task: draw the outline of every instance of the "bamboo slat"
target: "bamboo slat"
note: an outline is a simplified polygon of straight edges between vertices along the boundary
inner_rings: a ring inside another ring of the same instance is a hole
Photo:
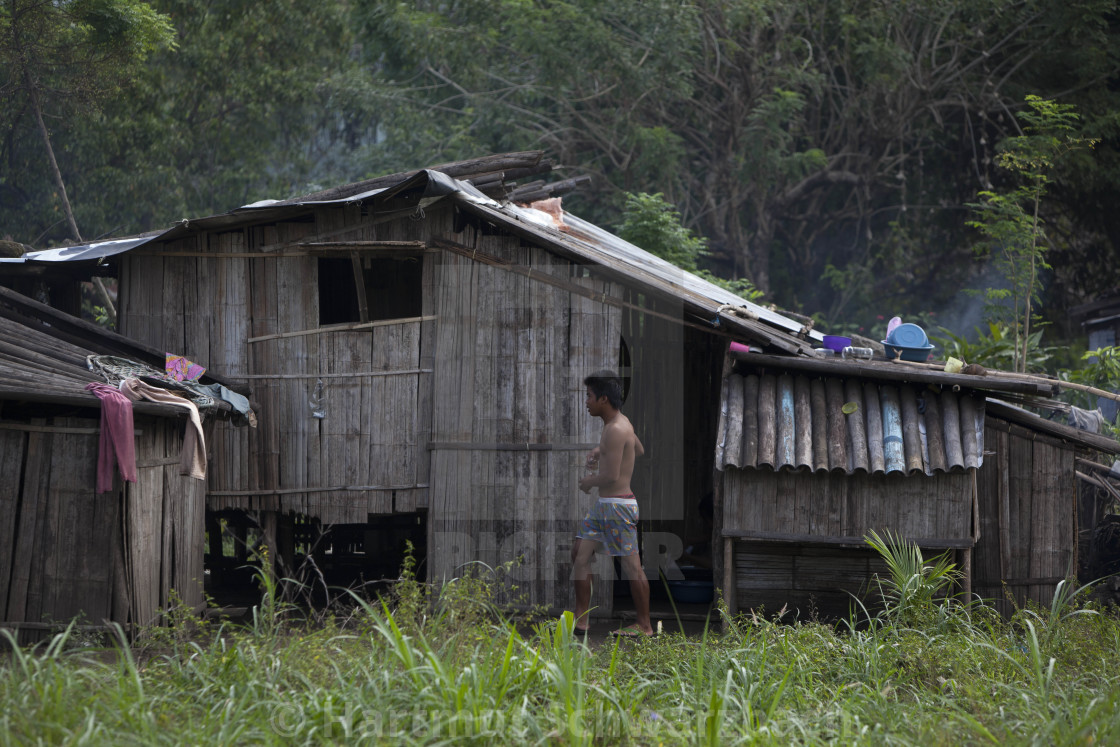
[[[847,444],[847,430],[846,417],[843,413],[844,397],[843,385],[840,379],[830,378],[825,380],[825,392],[828,435],[828,458],[830,471],[846,471],[850,468]]]
[[[941,401],[941,409],[947,466],[951,468],[964,467],[964,456],[961,444],[961,423],[957,395],[943,390]]]
[[[944,471],[948,468],[945,457],[945,445],[940,401],[941,397],[928,394],[924,397],[925,407],[924,420],[931,471]]]
[[[997,487],[998,493],[998,521],[999,553],[1000,563],[999,567],[1000,579],[1010,578],[1012,569],[1011,552],[1010,482],[1010,447],[1009,436],[1006,431],[997,432],[996,450],[998,477]]]
[[[794,378],[795,404],[795,421],[797,426],[795,467],[799,469],[804,468],[813,469],[813,443],[811,405],[811,386],[807,377],[800,375]]]
[[[17,534],[20,498],[20,488],[28,439],[22,432],[0,432],[0,547],[14,548]],[[14,558],[11,552],[2,552],[0,556],[0,619],[11,619],[8,615],[9,590],[12,582],[12,574]]]
[[[743,397],[745,410],[743,415],[741,453],[742,464],[757,464],[759,456],[759,388],[760,384],[758,375],[750,375],[743,378],[744,393]]]
[[[905,471],[904,448],[901,419],[902,415],[898,387],[883,386],[880,391],[885,469],[888,473]]]
[[[31,588],[32,560],[44,551],[39,543],[49,492],[50,449],[53,437],[49,434],[29,433],[27,440],[23,486],[13,559],[8,597],[7,620],[26,620],[33,611],[29,609],[29,592]]]
[[[715,458],[714,463],[716,469],[722,471],[725,461],[727,435],[729,416],[729,409],[728,404],[732,375],[726,373],[727,366],[725,362],[725,375],[721,378],[720,413],[716,431]],[[740,445],[740,455],[741,453],[741,442]]]
[[[795,435],[796,431],[795,418],[793,378],[787,374],[777,377],[777,434],[775,460],[777,469],[795,466]]]
[[[776,396],[777,383],[774,375],[766,374],[759,377],[758,415],[758,456],[756,462],[757,466],[768,466],[774,468],[776,464]]]
[[[908,474],[917,474],[925,471],[921,438],[919,427],[919,417],[915,390],[909,386],[899,388],[899,399],[901,414],[905,468]]]
[[[750,463],[743,459],[744,413],[744,378],[735,374],[726,378],[728,411],[726,439],[724,449],[724,457],[725,463],[735,466],[744,466]]]
[[[844,383],[844,394],[845,406],[854,405],[856,409],[852,413],[845,415],[846,424],[848,429],[848,439],[852,447],[850,456],[853,471],[869,472],[870,468],[870,460],[868,446],[868,440],[865,425],[866,419],[862,388],[857,380],[847,379]]]
[[[961,444],[963,464],[967,466],[978,464],[981,458],[977,434],[978,423],[982,425],[983,420],[977,410],[983,406],[977,400],[970,396],[964,396],[959,400],[960,410]]]
[[[820,379],[812,379],[810,386],[810,402],[812,430],[812,458],[814,471],[825,471],[829,470],[828,417],[827,404],[824,381]]]

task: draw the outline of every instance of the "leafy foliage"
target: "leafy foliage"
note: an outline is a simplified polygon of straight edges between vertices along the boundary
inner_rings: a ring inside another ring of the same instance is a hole
[[[660,193],[652,194],[627,194],[622,221],[616,231],[621,238],[749,301],[759,301],[763,295],[747,278],[728,279],[715,276],[710,270],[698,266],[699,262],[708,256],[706,239],[695,234],[682,224],[680,214]]]
[[[1029,95],[1026,99],[1029,109],[1019,113],[1026,134],[1002,140],[996,162],[1016,177],[1018,185],[1008,192],[980,191],[981,202],[970,204],[978,217],[967,224],[981,232],[985,239],[976,249],[984,256],[994,256],[998,267],[1008,282],[1008,288],[987,289],[988,313],[1000,319],[1009,319],[1016,342],[1013,371],[1025,371],[1034,306],[1040,302],[1040,273],[1051,268],[1045,261],[1047,238],[1041,214],[1043,201],[1058,161],[1069,153],[1082,148],[1091,148],[1096,141],[1076,136],[1075,127],[1079,118],[1071,106]]]
[[[730,620],[728,633],[663,634],[654,639],[588,645],[573,636],[570,613],[521,627],[499,615],[451,614],[432,616],[419,628],[406,627],[391,605],[360,603],[347,619],[329,618],[308,627],[292,617],[199,630],[186,616],[171,621],[185,629],[130,647],[118,629],[113,649],[94,651],[69,646],[70,628],[32,652],[19,648],[8,630],[2,636],[10,650],[0,671],[0,727],[11,742],[176,743],[479,743],[651,744],[760,742],[949,744],[983,742],[1113,743],[1120,735],[1120,680],[1110,664],[1120,630],[1117,616],[1078,606],[1077,590],[1060,585],[1051,608],[1022,610],[1007,623],[982,603],[935,605],[938,614],[880,618],[878,624],[839,629],[816,623],[779,624],[759,614]],[[910,586],[914,559],[901,552],[898,578],[913,594],[907,610],[919,610],[936,597],[937,576],[921,565],[922,582]]]
[[[697,268],[697,262],[706,252],[706,240],[693,234],[691,230],[681,224],[679,212],[665,200],[661,193],[653,194],[627,194],[621,223],[615,231],[623,239],[662,258],[687,271],[694,272]]]
[[[1021,359],[1022,353],[1011,327],[999,322],[989,322],[987,334],[978,327],[974,328],[977,341],[973,342],[941,326],[942,335],[931,334],[930,339],[944,350],[944,357],[954,357],[967,363],[974,363],[990,368],[1001,370],[1015,370],[1016,361]],[[1054,348],[1041,345],[1042,330],[1036,330],[1026,337],[1025,371],[1042,373],[1053,356]]]
[[[873,529],[864,539],[886,562],[890,575],[888,579],[878,579],[885,605],[884,614],[896,623],[905,625],[918,623],[926,619],[933,608],[937,598],[949,592],[953,584],[959,582],[961,575],[945,553],[927,563],[917,545],[887,531],[881,536]]]

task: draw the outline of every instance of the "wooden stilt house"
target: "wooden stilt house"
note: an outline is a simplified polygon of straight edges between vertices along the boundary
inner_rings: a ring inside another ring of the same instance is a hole
[[[0,287],[0,548],[0,626],[17,630],[20,643],[31,643],[72,622],[101,630],[116,622],[129,632],[160,620],[160,613],[174,602],[201,609],[203,605],[203,522],[205,482],[178,474],[185,422],[178,407],[145,402],[133,404],[137,482],[122,482],[118,471],[111,491],[97,493],[96,482],[101,426],[101,401],[84,386],[101,379],[87,368],[87,355],[110,355],[146,360],[154,353],[126,339]]]
[[[684,538],[706,531],[695,507],[711,489],[721,366],[731,336],[775,353],[808,352],[812,334],[800,324],[696,278],[586,222],[555,210],[557,185],[511,188],[512,178],[548,172],[540,153],[514,154],[385,177],[290,201],[257,203],[221,216],[185,221],[158,235],[73,250],[120,269],[120,330],[146,344],[179,352],[251,387],[261,427],[239,430],[218,424],[213,435],[205,501],[212,515],[251,514],[287,564],[311,556],[330,579],[346,564],[367,580],[398,569],[403,538],[416,540],[427,577],[453,578],[466,564],[520,562],[513,572],[531,605],[570,605],[569,550],[576,522],[593,499],[577,491],[586,452],[597,443],[600,425],[585,413],[583,378],[601,368],[619,369],[626,382],[626,406],[650,456],[638,464],[633,486],[640,498],[647,568],[651,575],[681,552]],[[598,613],[610,613],[613,570],[604,564],[594,600]]]

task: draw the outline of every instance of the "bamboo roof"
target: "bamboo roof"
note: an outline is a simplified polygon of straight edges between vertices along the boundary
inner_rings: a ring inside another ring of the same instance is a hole
[[[979,468],[983,462],[984,432],[984,398],[962,393],[912,384],[881,384],[856,377],[818,376],[750,372],[745,375],[734,373],[725,378],[721,398],[721,416],[717,442],[717,466],[822,472],[923,475]]]
[[[66,314],[0,286],[0,400],[84,407],[100,408],[100,399],[84,389],[87,384],[101,379],[87,367],[87,357],[93,355],[120,355],[134,360],[152,362],[152,351],[122,336]],[[172,406],[147,402],[135,402],[132,409],[137,413],[179,417],[183,410]],[[162,368],[164,355],[160,352],[158,365]]]
[[[996,372],[984,376],[947,373],[932,366],[894,361],[868,361],[731,353],[736,368],[724,381],[721,397],[721,418],[717,442],[718,467],[757,467],[849,473],[928,475],[983,466],[985,420],[1007,421],[1089,449],[1120,455],[1120,444],[1113,439],[1060,424],[1000,400],[1051,396],[1057,392],[1057,383],[1040,377]]]

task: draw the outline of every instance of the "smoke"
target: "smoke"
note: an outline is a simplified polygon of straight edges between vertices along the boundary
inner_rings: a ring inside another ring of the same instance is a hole
[[[942,327],[972,342],[976,341],[977,329],[987,333],[986,308],[989,303],[984,294],[987,289],[1009,289],[1009,282],[990,261],[978,266],[966,288],[957,291],[947,305],[937,311],[934,318],[937,326]],[[1010,305],[1010,299],[1006,303]]]

